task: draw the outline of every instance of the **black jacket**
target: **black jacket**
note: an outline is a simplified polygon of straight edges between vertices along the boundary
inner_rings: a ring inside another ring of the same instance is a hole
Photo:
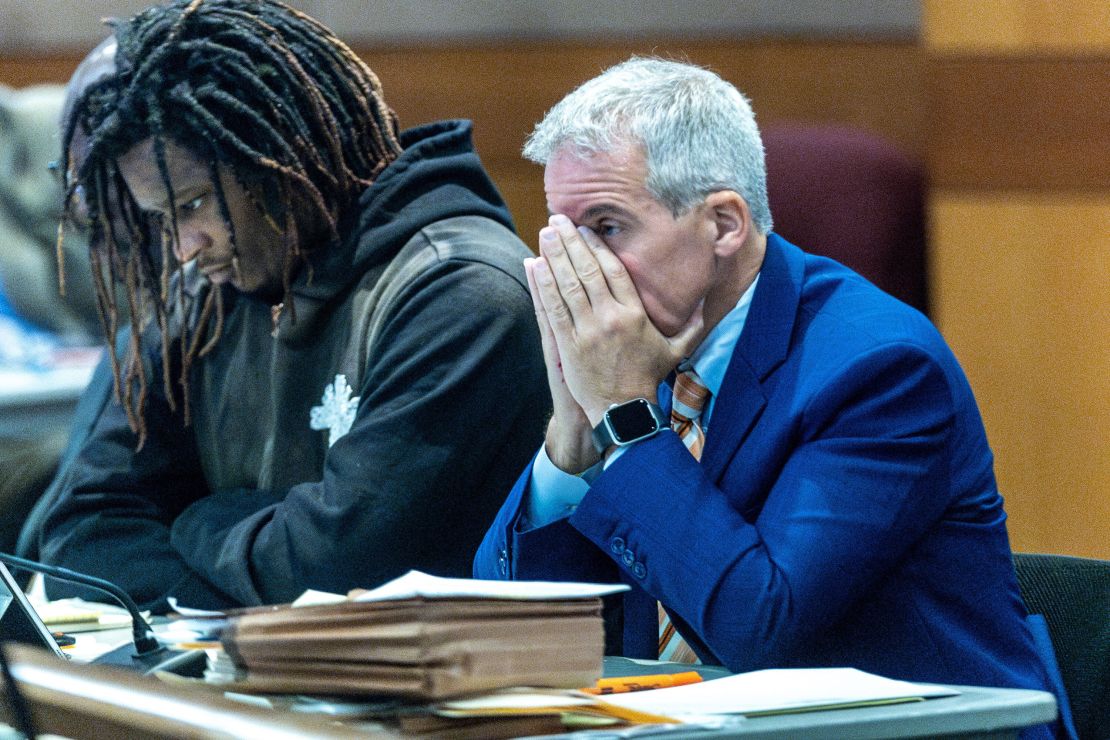
[[[373,586],[413,568],[444,575],[466,576],[473,552],[519,470],[540,442],[549,402],[538,335],[520,261],[530,253],[513,233],[506,208],[471,148],[469,123],[456,121],[428,125],[403,134],[404,152],[363,195],[341,250],[323,250],[293,284],[295,314],[286,307],[273,337],[270,305],[227,289],[223,337],[191,375],[191,426],[184,426],[181,411],[170,413],[159,380],[153,381],[145,415],[149,437],[139,453],[120,406],[108,403],[68,472],[58,500],[47,516],[40,543],[43,559],[118,582],[146,607],[163,608],[168,595],[189,606],[216,607],[289,601],[308,588],[336,591]],[[310,428],[314,407],[317,420],[347,406],[352,410],[349,431]],[[161,378],[157,343],[148,342],[152,377]],[[344,405],[343,384],[357,400]],[[340,396],[324,404],[328,387]]]

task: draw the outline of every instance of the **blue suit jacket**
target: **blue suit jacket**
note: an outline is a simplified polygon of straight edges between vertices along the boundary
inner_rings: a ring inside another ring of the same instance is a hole
[[[631,447],[598,477],[571,517],[521,532],[522,497],[529,483],[530,466],[511,492],[475,558],[476,577],[629,582],[635,588],[624,598],[624,654],[655,658],[655,599],[663,602],[703,661],[742,671],[771,667],[850,666],[896,678],[962,684],[1049,689],[1048,671],[1035,649],[1014,575],[1003,508],[981,419],[966,378],[940,335],[925,317],[831,260],[808,255],[772,233],[750,312],[716,400],[702,460],[698,464],[670,430]]]

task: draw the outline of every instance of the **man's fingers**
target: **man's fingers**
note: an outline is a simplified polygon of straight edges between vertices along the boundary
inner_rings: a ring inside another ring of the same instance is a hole
[[[533,303],[533,306],[538,318],[543,312],[543,306],[533,272],[533,268],[536,261],[536,258],[527,258],[523,260],[529,292]]]
[[[580,226],[577,230],[584,243],[589,249],[600,268],[605,279],[609,294],[624,306],[633,307],[641,307],[640,297],[631,278],[623,264],[605,244],[598,235],[586,227]]]
[[[538,326],[541,336],[541,344],[546,364],[551,368],[558,366],[559,360],[557,345],[547,315],[533,271],[536,262],[535,258],[524,259],[524,264],[529,290],[532,300]]]
[[[526,274],[535,310],[538,327],[541,335],[541,344],[549,386],[556,412],[564,405],[577,406],[567,387],[557,342],[546,313],[534,274],[534,266],[538,260],[531,258],[524,261]]]
[[[559,232],[549,225],[539,231],[540,252],[545,261],[560,296],[574,319],[587,314],[590,309],[590,299],[569,255]]]
[[[613,298],[605,275],[591,246],[587,244],[579,230],[566,216],[556,214],[549,219],[549,229],[554,229],[559,241],[550,245],[554,248],[558,245],[569,261],[579,282],[591,305],[596,309],[605,302]]]
[[[549,264],[545,258],[538,258],[532,265],[532,272],[538,291],[543,310],[557,342],[563,337],[567,337],[573,332],[574,322],[563,295]]]

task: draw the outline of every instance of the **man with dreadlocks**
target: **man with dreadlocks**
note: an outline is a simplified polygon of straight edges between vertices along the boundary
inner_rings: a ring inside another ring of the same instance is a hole
[[[471,149],[469,122],[439,122],[401,133],[374,74],[324,26],[275,0],[176,0],[114,24],[112,69],[83,83],[62,126],[69,208],[89,222],[102,319],[110,340],[120,330],[114,283],[121,283],[133,322],[125,352],[112,354],[117,402],[105,405],[46,516],[39,542],[43,559],[120,582],[146,609],[165,610],[169,596],[191,606],[220,607],[289,601],[307,588],[337,591],[377,584],[410,568],[463,576],[500,497],[541,438],[541,425],[550,403],[522,263],[529,252],[514,234],[506,207]]]

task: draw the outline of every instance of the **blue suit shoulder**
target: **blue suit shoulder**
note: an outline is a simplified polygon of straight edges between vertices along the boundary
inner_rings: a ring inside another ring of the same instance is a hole
[[[780,260],[799,288],[792,346],[795,351],[803,351],[830,372],[868,354],[899,354],[916,356],[921,361],[936,365],[943,372],[954,404],[974,403],[966,378],[956,358],[937,328],[921,312],[886,293],[851,269],[831,259],[809,253],[773,234],[768,240],[768,260],[774,262]]]
[[[946,362],[950,356],[946,344],[934,325],[921,312],[886,293],[851,269],[831,259],[807,253],[784,241],[783,249],[795,252],[792,258],[801,260],[804,266],[799,304],[799,320],[810,324],[818,336],[833,338],[847,350],[858,351],[889,343],[904,343],[916,346]]]

